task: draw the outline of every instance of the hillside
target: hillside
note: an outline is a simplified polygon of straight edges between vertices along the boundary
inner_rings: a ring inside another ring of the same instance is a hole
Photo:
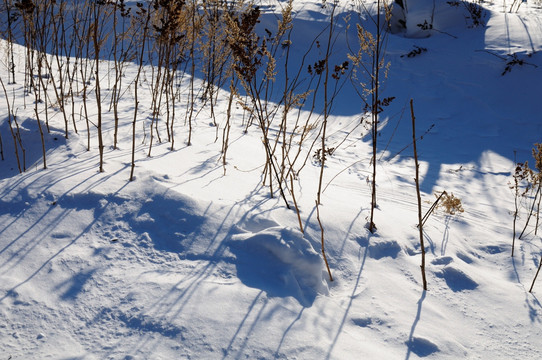
[[[360,48],[356,25],[375,35],[378,4],[342,1],[334,5],[302,0],[292,2],[291,29],[274,45],[271,35],[268,40],[276,60],[274,81],[266,81],[264,55],[251,89],[258,91],[260,101],[252,102],[249,89],[225,76],[205,102],[209,73],[199,68],[191,72],[192,61],[184,59],[171,72],[173,81],[157,92],[159,60],[143,50],[144,67],[134,57],[122,63],[122,91],[114,98],[115,60],[110,54],[112,23],[103,23],[104,49],[99,55],[98,82],[91,61],[85,79],[77,78],[63,108],[57,102],[58,74],[77,63],[76,57],[50,56],[51,75],[27,74],[25,39],[13,45],[15,84],[11,80],[8,37],[1,39],[0,132],[3,158],[0,169],[0,359],[538,359],[542,350],[542,278],[531,286],[542,256],[541,229],[528,212],[537,212],[537,184],[524,196],[515,196],[514,179],[516,164],[526,162],[538,174],[532,148],[542,141],[542,2],[529,0],[510,11],[511,3],[478,3],[437,1],[429,15],[425,0],[409,1],[405,31],[397,21],[402,14],[395,6],[392,32],[383,32],[381,82],[377,134],[375,231],[370,231],[373,167],[373,132],[369,92],[371,71],[354,64],[353,57]],[[411,108],[415,118],[422,212],[426,214],[443,191],[460,199],[463,211],[450,212],[442,205],[429,214],[423,229],[428,290],[423,291]],[[287,3],[267,1],[260,4],[255,34],[278,33]],[[241,72],[245,70],[233,53],[224,64]],[[29,78],[46,86],[48,96],[32,90]],[[317,63],[327,56],[329,67],[327,88],[325,66],[318,75]],[[370,54],[364,52],[362,64],[372,69]],[[100,127],[104,146],[101,164],[98,137]],[[333,281],[329,277],[322,253],[322,240]],[[135,17],[136,2],[125,2]],[[417,26],[432,17],[432,28]],[[517,191],[525,191],[526,180],[520,180]],[[159,93],[163,103],[152,111]],[[274,170],[267,157],[272,150]],[[41,148],[46,148],[46,170]],[[517,238],[529,218],[524,235]],[[472,10],[481,14],[476,23]],[[44,134],[42,143],[37,118]]]

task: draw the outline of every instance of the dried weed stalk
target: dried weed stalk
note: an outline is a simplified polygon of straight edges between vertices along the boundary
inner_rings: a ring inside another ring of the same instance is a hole
[[[381,93],[381,86],[382,82],[386,77],[390,63],[385,61],[385,49],[388,23],[391,15],[391,10],[388,4],[382,0],[378,0],[377,3],[378,12],[372,20],[376,26],[374,34],[361,25],[361,19],[357,26],[358,50],[347,55],[354,65],[353,82],[360,86],[361,90],[357,92],[365,106],[366,113],[370,113],[369,121],[372,143],[372,165],[371,192],[371,211],[367,226],[371,232],[376,232],[376,227],[374,220],[374,214],[377,206],[376,185],[377,169],[376,158],[378,146],[377,142],[379,134],[379,115],[384,109],[394,98],[390,97],[382,100]],[[369,12],[364,4],[359,2],[360,11]],[[368,81],[362,79],[368,77]]]

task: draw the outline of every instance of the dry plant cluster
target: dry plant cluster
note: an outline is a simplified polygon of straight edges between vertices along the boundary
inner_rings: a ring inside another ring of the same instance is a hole
[[[147,157],[152,155],[153,144],[167,142],[174,151],[179,129],[183,129],[187,146],[193,143],[193,125],[204,109],[216,131],[216,142],[221,138],[221,159],[225,175],[230,135],[234,119],[242,116],[244,132],[254,125],[261,131],[264,158],[263,181],[272,196],[277,192],[287,208],[295,207],[301,232],[304,231],[294,189],[294,182],[313,155],[320,172],[315,202],[317,218],[321,231],[322,254],[332,281],[324,247],[324,231],[319,212],[326,161],[343,144],[345,139],[329,144],[328,120],[344,85],[350,83],[358,95],[363,114],[358,124],[371,134],[372,156],[369,182],[371,189],[371,211],[366,224],[370,232],[376,232],[374,215],[377,204],[377,161],[380,115],[395,98],[383,98],[380,89],[390,65],[385,59],[385,47],[391,11],[389,2],[377,0],[378,16],[371,15],[363,3],[355,0],[353,10],[346,16],[336,14],[337,3],[321,3],[329,17],[328,25],[313,39],[303,44],[294,43],[291,36],[294,28],[292,0],[283,4],[274,27],[261,29],[262,9],[253,3],[242,0],[151,0],[130,5],[124,0],[2,0],[0,35],[8,41],[2,55],[8,76],[0,81],[8,113],[8,122],[19,172],[27,171],[26,150],[18,122],[14,85],[23,82],[24,109],[32,112],[41,136],[43,168],[47,168],[45,132],[51,132],[50,119],[61,116],[64,135],[85,133],[88,152],[97,144],[100,172],[104,172],[104,147],[119,148],[119,127],[129,126],[131,130],[131,164],[130,181],[135,180],[136,143],[140,138],[148,146]],[[516,212],[514,218],[514,235],[519,199],[533,198],[525,229],[531,217],[536,216],[537,228],[540,202],[540,145],[538,145],[536,172],[529,169],[527,163],[518,165],[515,176]],[[426,290],[423,243],[423,225],[436,206],[442,206],[449,215],[463,211],[460,200],[444,191],[423,218],[418,187],[419,222],[424,288]],[[354,28],[358,39],[337,63],[331,62],[339,32]],[[128,123],[118,106],[126,98],[133,100],[133,114]],[[16,68],[16,43],[24,46],[24,68]],[[414,110],[411,102],[414,154],[418,171]],[[225,116],[216,116],[219,99],[226,99]],[[105,144],[104,130],[113,127],[113,143]],[[142,107],[141,88],[150,96],[150,107]],[[292,62],[291,52],[294,47],[304,55]],[[364,27],[360,14],[368,16],[371,29]],[[0,156],[4,160],[4,147],[0,133]],[[281,71],[281,82],[276,81]]]
[[[327,132],[329,116],[344,84],[353,82],[367,115],[361,118],[360,125],[371,131],[373,144],[372,205],[369,228],[372,232],[376,230],[373,220],[376,203],[376,161],[379,115],[391,100],[380,98],[379,87],[385,76],[384,48],[387,22],[379,16],[370,15],[362,2],[354,2],[355,9],[346,19],[336,14],[338,3],[321,3],[323,11],[329,15],[328,25],[308,43],[296,44],[292,42],[292,2],[283,3],[274,27],[261,29],[262,9],[251,2],[218,0],[155,0],[129,3],[124,0],[2,0],[0,35],[8,42],[2,53],[8,76],[0,81],[8,112],[8,123],[14,146],[14,153],[19,171],[26,172],[26,146],[20,131],[15,103],[15,84],[24,84],[24,111],[31,110],[41,137],[43,168],[47,168],[45,133],[51,131],[51,118],[61,116],[65,139],[74,133],[85,133],[87,151],[97,147],[99,155],[99,171],[104,172],[104,149],[107,145],[117,150],[120,140],[118,128],[131,126],[131,180],[135,180],[136,142],[142,137],[150,158],[154,143],[168,142],[174,151],[178,129],[186,130],[187,146],[193,143],[193,124],[202,111],[210,114],[211,122],[216,128],[216,142],[222,134],[221,160],[226,174],[230,133],[236,110],[241,109],[245,132],[254,124],[260,129],[265,158],[263,177],[272,197],[277,192],[289,209],[293,205],[300,216],[294,193],[294,183],[314,153],[319,155],[320,174],[316,202],[317,208],[321,203],[322,182],[327,159],[344,140],[336,146],[330,146]],[[352,51],[335,64],[331,59],[339,32],[350,28],[350,22],[356,22],[358,44],[349,44]],[[126,123],[126,113],[119,110],[120,99],[133,101],[131,122]],[[361,14],[368,14],[376,31],[374,35],[361,25]],[[226,116],[216,117],[217,103],[227,97]],[[24,69],[18,64],[15,44],[24,45]],[[293,46],[304,55],[293,64],[290,55]],[[150,108],[142,107],[141,90],[150,95]],[[388,3],[378,0],[378,10],[389,15]],[[106,143],[105,129],[113,128],[112,144]],[[323,229],[319,218],[322,234],[322,252],[325,260]],[[0,153],[4,159],[3,144],[0,139]],[[282,73],[281,82],[276,81],[278,71]],[[203,85],[195,85],[198,77]],[[360,21],[350,20],[357,15]]]
[[[83,0],[77,1],[55,0],[3,0],[0,7],[3,24],[0,28],[0,35],[7,40],[7,48],[3,50],[4,63],[8,71],[7,78],[0,79],[14,136],[17,137],[17,109],[13,108],[15,93],[10,91],[10,85],[24,82],[25,108],[32,108],[37,125],[50,133],[50,118],[61,115],[64,125],[64,136],[85,131],[87,136],[87,149],[91,151],[93,139],[97,139],[100,156],[100,171],[103,171],[104,121],[114,123],[113,149],[117,149],[120,116],[118,107],[121,99],[133,98],[133,131],[139,121],[151,157],[154,142],[169,142],[174,151],[179,119],[187,129],[187,144],[191,145],[194,121],[204,109],[209,112],[213,125],[222,130],[222,157],[225,171],[231,120],[235,109],[241,107],[246,131],[254,123],[261,129],[266,159],[265,171],[272,194],[275,186],[283,195],[292,175],[295,179],[314,151],[322,153],[321,166],[332,152],[326,144],[325,126],[334,102],[345,82],[352,80],[346,53],[339,64],[330,64],[330,57],[338,34],[335,10],[337,4],[322,4],[331,9],[330,24],[308,44],[292,44],[291,36],[293,27],[291,2],[284,4],[275,28],[260,29],[261,9],[250,2],[217,0],[151,0],[130,6],[123,0]],[[376,97],[379,67],[365,67],[382,48],[368,31],[360,32],[361,49],[351,59],[369,75],[359,84],[361,101],[368,110],[380,108],[378,100],[367,99],[369,95]],[[228,90],[228,104],[224,124],[217,124],[216,108],[220,91]],[[303,59],[293,67],[290,61],[290,49],[294,46],[305,46]],[[18,43],[25,46],[24,67],[16,69],[16,51],[13,45]],[[150,109],[141,109],[140,91],[142,87],[152,95]],[[320,138],[308,146],[309,151],[302,151],[310,132],[318,132]],[[284,81],[278,87],[275,77],[279,71],[284,73]],[[18,160],[21,173],[26,169],[22,155]],[[45,148],[43,143],[43,166],[47,168]],[[203,85],[196,88],[195,81],[201,77]],[[24,143],[18,138],[19,150],[24,151]],[[128,70],[137,75],[131,78],[126,76]],[[302,115],[301,108],[309,112]],[[323,141],[320,149],[317,142]]]
[[[513,176],[513,182],[510,187],[514,194],[514,204],[515,206],[513,214],[513,235],[511,256],[514,257],[515,243],[517,232],[518,220],[525,219],[522,229],[517,239],[520,240],[526,236],[528,230],[536,236],[538,233],[540,213],[540,207],[542,200],[542,143],[537,143],[532,150],[532,154],[534,161],[534,170],[530,167],[528,161],[521,163],[517,163]],[[529,291],[531,293],[542,264],[542,257],[539,262],[538,268]],[[533,218],[536,223],[532,226]]]

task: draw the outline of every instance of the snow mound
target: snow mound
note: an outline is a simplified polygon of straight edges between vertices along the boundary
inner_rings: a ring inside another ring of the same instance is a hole
[[[270,296],[286,297],[290,296],[295,298],[302,306],[310,307],[318,294],[328,294],[328,289],[324,274],[324,266],[322,258],[313,248],[309,239],[297,230],[287,227],[276,226],[268,228],[258,232],[247,232],[232,235],[230,242],[231,251],[235,254],[238,277],[245,285],[263,290]]]
[[[35,119],[27,118],[18,122],[17,126],[13,125],[13,133],[9,126],[9,122],[5,120],[0,122],[0,133],[2,137],[0,140],[1,160],[0,179],[5,179],[19,174],[19,166],[21,171],[25,171],[33,168],[42,166],[42,145]],[[44,132],[44,139],[46,152],[66,145],[66,140],[61,131],[51,125],[49,132]],[[17,145],[13,141],[13,136],[7,136],[7,134],[12,134],[18,136]],[[19,164],[15,155],[15,148],[19,148]],[[7,46],[2,43],[2,47]]]
[[[498,52],[503,52],[508,54],[524,52],[534,54],[542,49],[542,22],[538,18],[519,13],[498,13],[494,12],[487,24],[487,29],[485,32],[485,46],[487,50]]]
[[[392,10],[391,29],[393,33],[403,33],[405,37],[412,38],[425,38],[437,34],[446,34],[450,35],[448,31],[456,29],[461,26],[474,26],[472,16],[464,3],[457,1],[437,0],[433,1],[429,0],[410,0],[406,1],[398,0],[393,5]],[[478,5],[473,5],[472,11],[480,11],[481,18],[476,20],[484,22],[485,15],[481,10],[482,8]]]

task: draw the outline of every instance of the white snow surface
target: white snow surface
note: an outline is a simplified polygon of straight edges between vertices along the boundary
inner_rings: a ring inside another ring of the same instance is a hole
[[[531,147],[542,140],[542,3],[529,0],[515,14],[503,10],[503,3],[483,3],[486,26],[472,27],[463,7],[451,8],[438,1],[438,30],[422,37],[407,33],[389,34],[385,48],[390,67],[382,95],[396,97],[382,115],[378,155],[376,233],[365,228],[370,211],[371,141],[367,130],[358,125],[362,106],[353,91],[343,90],[329,118],[328,143],[338,148],[326,161],[320,218],[324,229],[325,249],[334,281],[329,278],[321,252],[321,234],[315,204],[320,168],[311,158],[293,184],[305,233],[301,233],[296,212],[286,208],[276,189],[273,199],[267,186],[262,186],[265,155],[256,124],[244,132],[242,108],[235,109],[225,175],[221,159],[221,140],[214,141],[225,125],[227,91],[220,92],[216,127],[212,125],[207,107],[197,116],[191,146],[187,146],[187,125],[178,120],[175,151],[168,142],[156,143],[149,158],[148,143],[137,142],[135,181],[130,181],[132,98],[128,93],[119,104],[122,114],[119,149],[112,149],[113,115],[105,110],[105,172],[99,173],[97,141],[94,132],[91,151],[87,151],[84,121],[65,140],[61,112],[51,118],[51,133],[46,135],[48,168],[42,169],[40,141],[30,98],[23,95],[24,55],[18,57],[18,84],[5,84],[16,111],[27,152],[28,171],[18,174],[3,94],[0,101],[0,126],[5,160],[0,161],[0,359],[506,359],[539,359],[542,352],[542,278],[529,290],[542,254],[541,232],[535,235],[533,225],[515,245],[515,256],[511,258],[514,193],[509,187],[516,161],[532,163]],[[430,208],[437,191],[445,190],[461,199],[465,212],[451,216],[439,208],[424,225],[428,291],[422,290],[409,99],[413,99],[418,135],[431,128],[418,142],[423,210]],[[317,2],[294,1],[295,18],[292,44],[302,43],[325,27],[330,10]],[[267,2],[261,24],[274,23],[283,3]],[[347,45],[339,38],[333,54],[338,64],[346,59]],[[513,53],[526,62],[501,75]],[[353,6],[344,1],[338,13],[351,13]],[[406,55],[416,47],[426,49],[415,57]],[[3,55],[0,76],[7,78],[6,62]],[[525,220],[528,202],[524,201],[519,223]],[[135,66],[129,66],[128,77],[135,75]]]

